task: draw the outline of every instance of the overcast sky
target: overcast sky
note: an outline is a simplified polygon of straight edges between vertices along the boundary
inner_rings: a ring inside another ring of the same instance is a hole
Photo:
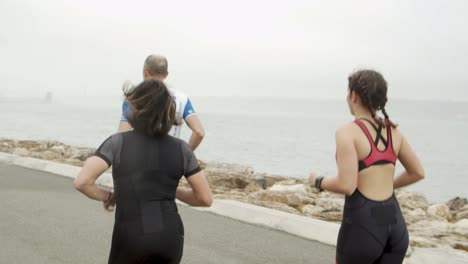
[[[402,0],[374,1],[329,1],[256,1],[252,0],[220,1],[191,1],[41,0],[0,0],[0,96],[43,96],[47,90],[59,96],[94,95],[119,95],[122,82],[127,79],[137,82],[141,81],[143,60],[151,53],[165,54],[169,61],[169,84],[191,95],[288,96],[322,98],[342,98],[346,95],[347,75],[355,69],[369,67],[381,71],[389,82],[389,95],[394,98],[468,100],[468,1]]]

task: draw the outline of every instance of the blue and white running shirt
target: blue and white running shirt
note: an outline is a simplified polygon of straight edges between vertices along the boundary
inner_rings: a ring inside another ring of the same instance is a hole
[[[187,121],[186,120],[189,116],[196,113],[188,96],[183,93],[173,89],[169,89],[175,101],[176,105],[176,119],[181,120]],[[121,122],[128,122],[127,118],[127,114],[131,114],[128,104],[125,100],[122,105],[122,111]],[[169,135],[179,138],[181,130],[182,124],[176,126],[174,124],[169,132]],[[133,85],[129,86],[129,84],[126,80],[123,87],[125,89],[132,88]]]

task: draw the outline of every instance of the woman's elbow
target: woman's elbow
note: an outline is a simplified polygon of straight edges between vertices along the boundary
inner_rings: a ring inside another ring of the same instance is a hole
[[[200,201],[200,205],[204,207],[209,207],[211,206],[213,202],[213,198],[211,194],[205,194],[205,195],[200,196],[198,200]]]
[[[414,173],[415,178],[419,181],[419,180],[423,180],[425,177],[425,173],[424,169],[421,169],[419,170]]]
[[[357,187],[357,184],[347,184],[345,185],[344,185],[342,189],[342,193],[348,196],[351,196],[355,191]]]
[[[343,192],[346,196],[350,196],[354,193],[356,189],[355,187],[353,188],[347,187],[349,188],[345,188],[343,191]]]
[[[213,198],[210,194],[210,196],[204,199],[203,204],[205,207],[211,207],[211,206],[213,202]]]
[[[82,181],[77,177],[73,182],[73,185],[75,189],[81,192],[83,191],[85,187],[85,183]]]
[[[82,192],[84,192],[86,189],[91,183],[80,173],[74,180],[73,183],[74,188],[79,191]]]

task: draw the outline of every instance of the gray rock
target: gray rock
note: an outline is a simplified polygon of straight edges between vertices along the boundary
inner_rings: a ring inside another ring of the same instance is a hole
[[[30,152],[26,149],[24,148],[19,148],[15,149],[12,153],[15,155],[24,156],[30,156]]]
[[[445,220],[450,220],[451,218],[451,216],[449,206],[444,203],[439,203],[441,204],[434,204],[428,207],[427,212],[428,215],[431,216]]]
[[[453,224],[453,233],[461,236],[465,238],[466,239],[468,239],[468,219],[463,219],[457,222],[458,223]]]
[[[308,193],[307,188],[304,184],[284,185],[280,184],[280,182],[276,183],[268,190],[274,191],[285,192],[291,192],[298,193],[303,195],[307,195]]]
[[[396,194],[397,199],[399,203],[402,208],[407,208],[413,210],[419,208],[426,210],[430,205],[429,201],[427,200],[425,196],[417,192],[404,190],[399,190],[395,192]]]
[[[447,204],[450,209],[450,210],[457,211],[461,209],[463,207],[468,204],[468,202],[466,198],[465,198],[456,197],[451,200],[447,202]]]

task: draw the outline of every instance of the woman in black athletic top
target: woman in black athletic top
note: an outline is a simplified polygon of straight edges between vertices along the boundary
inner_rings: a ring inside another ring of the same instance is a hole
[[[380,263],[393,264],[402,263],[408,246],[409,241],[406,224],[394,194],[394,189],[409,185],[424,178],[424,171],[418,159],[406,139],[390,119],[385,109],[387,98],[387,86],[386,82],[381,74],[372,70],[360,70],[348,77],[349,84],[347,100],[351,113],[355,116],[355,121],[347,124],[337,130],[336,135],[336,157],[338,169],[338,176],[333,178],[323,178],[314,173],[310,175],[309,180],[317,189],[346,194],[342,224],[338,236],[336,258],[336,264],[355,264]],[[394,178],[396,159],[401,162],[406,171]],[[377,116],[376,111],[381,111],[385,118],[381,119]]]
[[[132,116],[129,122],[135,130],[112,135],[102,143],[94,156],[89,158],[74,182],[74,187],[90,198],[104,203],[105,209],[110,210],[116,205],[115,221],[109,263],[179,263],[182,257],[184,237],[184,228],[177,210],[175,198],[193,206],[210,206],[212,202],[212,195],[208,184],[190,147],[183,141],[167,134],[171,127],[176,122],[175,105],[171,95],[162,81],[149,80],[142,83],[127,94],[127,100],[132,110]],[[115,192],[109,192],[97,187],[94,181],[111,166]],[[191,188],[177,187],[182,176],[185,176]]]

